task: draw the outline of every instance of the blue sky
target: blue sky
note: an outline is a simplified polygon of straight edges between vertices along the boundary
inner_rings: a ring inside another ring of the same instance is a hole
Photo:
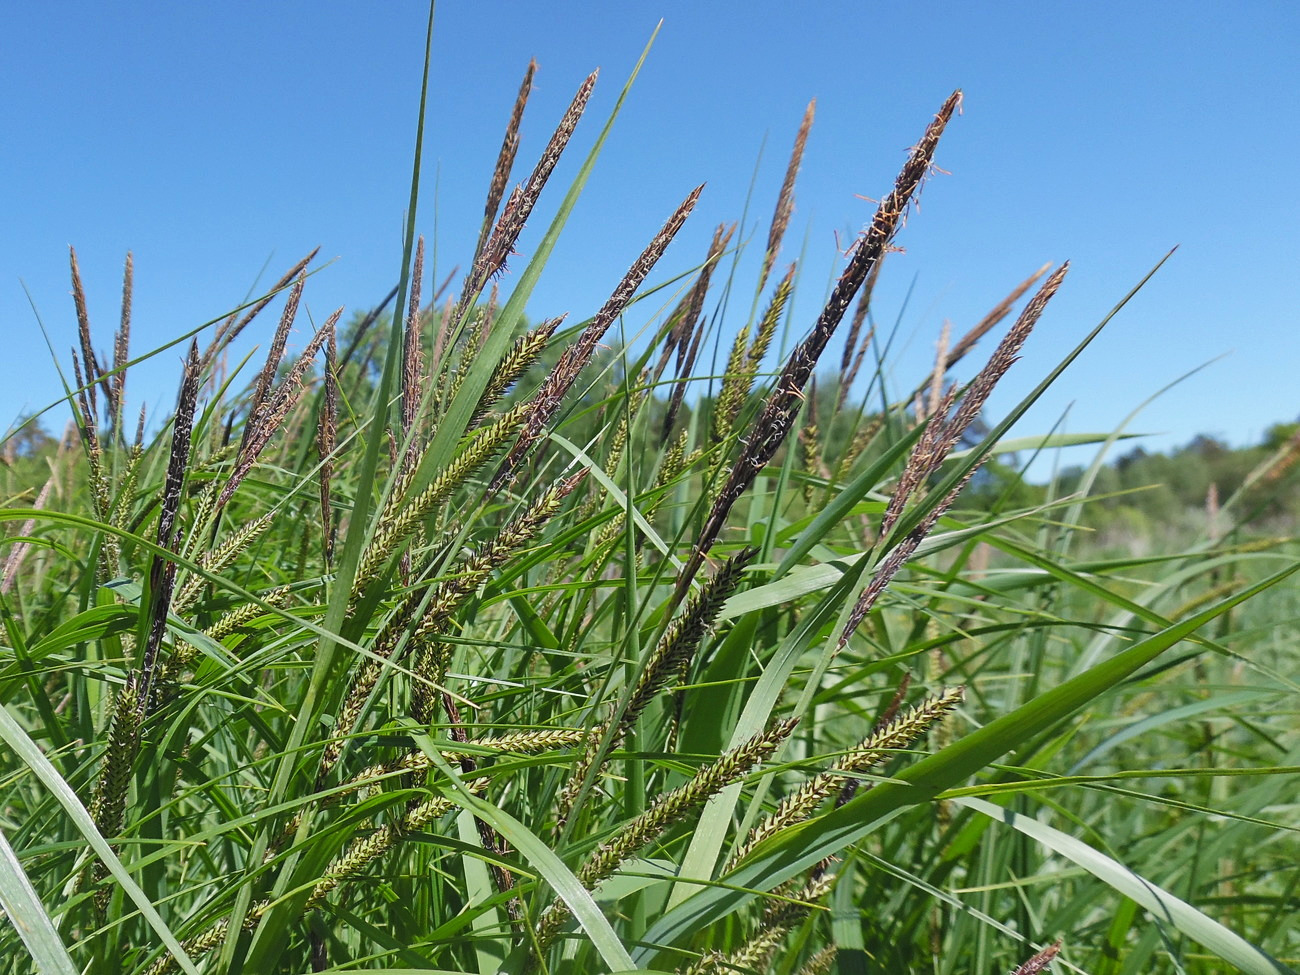
[[[964,112],[943,137],[933,178],[884,269],[875,305],[882,326],[900,320],[894,378],[908,386],[926,370],[943,320],[959,334],[1041,263],[1072,259],[1072,273],[989,410],[1009,408],[1176,243],[1180,251],[1049,393],[1022,430],[1047,430],[1064,414],[1069,431],[1111,430],[1146,397],[1201,364],[1225,356],[1155,401],[1133,425],[1163,449],[1205,432],[1242,444],[1300,413],[1297,246],[1300,73],[1300,6],[1287,3],[1028,3],[444,2],[437,7],[424,189],[417,225],[436,245],[440,273],[468,259],[503,127],[528,58],[540,64],[515,178],[523,178],[584,74],[603,69],[590,110],[549,195],[556,204],[658,20],[665,24],[529,309],[532,316],[590,316],[677,202],[700,181],[709,185],[654,281],[699,262],[715,224],[740,219],[753,180],[753,204],[745,231],[763,236],[797,124],[809,97],[818,102],[784,257],[805,256],[794,327],[805,329],[840,262],[837,252],[869,219],[912,145],[951,88],[965,89]],[[122,257],[133,249],[136,267],[134,353],[146,351],[240,303],[269,258],[268,280],[318,243],[332,264],[308,283],[306,305],[317,322],[339,305],[363,310],[396,280],[428,7],[416,2],[16,4],[7,8],[1,73],[3,232],[0,236],[0,327],[7,363],[0,391],[0,426],[57,398],[60,386],[23,283],[65,364],[76,335],[65,248],[77,246],[99,345],[107,349],[116,323]],[[134,375],[128,398],[160,415],[172,405],[179,351],[168,351]],[[550,219],[543,206],[520,243],[523,261]],[[733,303],[730,331],[741,326],[748,298]]]

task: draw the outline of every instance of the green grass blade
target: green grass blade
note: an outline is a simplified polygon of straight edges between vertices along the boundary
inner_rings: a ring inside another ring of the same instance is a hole
[[[0,736],[21,761],[30,769],[52,794],[131,901],[135,904],[148,924],[158,935],[179,966],[189,975],[198,975],[198,971],[144,892],[132,879],[95,825],[89,813],[75,793],[27,734],[5,708],[0,707]]]
[[[493,328],[438,428],[421,464],[419,484],[445,465],[463,434],[498,361],[513,339],[516,325],[521,319],[530,296],[588,180],[607,139],[658,32],[657,26],[624,86],[599,135],[569,187],[552,221],[514,287]]]
[[[1247,975],[1296,975],[1293,970],[1186,902],[1140,876],[1131,869],[1076,838],[1036,820],[980,799],[968,797],[953,800],[959,804],[975,810],[1024,834],[1078,865],[1150,912],[1157,921],[1168,923]]]
[[[412,173],[403,248],[402,266],[386,357],[368,426],[368,432],[347,533],[340,550],[337,572],[331,590],[324,628],[331,633],[342,633],[353,584],[366,540],[373,528],[369,515],[376,498],[380,452],[391,424],[399,430],[391,399],[398,375],[406,293],[410,280],[431,63],[435,2],[430,0]],[[316,720],[329,692],[328,684],[339,642],[327,636],[319,644],[305,693],[269,791],[268,804],[273,805],[285,799],[294,778],[305,779],[306,773],[299,750],[317,724]],[[261,918],[249,948],[248,963],[253,970],[269,970],[286,939],[288,917],[295,916],[307,895],[307,891],[281,901]],[[230,931],[222,950],[222,962],[229,967],[236,956],[243,919],[253,899],[252,884],[245,884],[231,918]],[[259,833],[249,857],[249,863],[258,863],[269,845],[274,824],[268,821]],[[272,892],[280,898],[296,880],[292,859],[281,871]],[[305,816],[299,828],[300,838],[309,826]]]
[[[627,951],[590,893],[545,841],[540,838],[515,817],[470,792],[442,756],[435,741],[426,735],[414,734],[413,738],[422,750],[450,779],[454,788],[449,797],[500,833],[528,863],[532,865],[564,902],[601,956],[615,973],[636,968]]]
[[[43,975],[76,975],[77,971],[72,962],[54,925],[3,832],[0,830],[0,905],[26,945],[37,971]]]

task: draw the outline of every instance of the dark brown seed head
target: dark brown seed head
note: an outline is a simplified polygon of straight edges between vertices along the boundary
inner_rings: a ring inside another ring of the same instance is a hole
[[[317,247],[287,271],[276,283],[267,295],[256,303],[239,319],[233,314],[216,330],[213,340],[201,357],[201,365],[204,370],[222,348],[226,347],[272,300],[275,296],[297,278],[320,251]]]
[[[793,191],[815,111],[816,99],[809,102],[799,128],[771,223],[758,288],[762,290],[777,256],[793,210]]]
[[[424,239],[422,235],[418,238],[413,264],[410,297],[404,333],[401,412],[403,433],[408,434],[415,421],[421,399],[422,387],[423,357],[421,347],[421,318],[420,305],[424,258]]]
[[[530,60],[522,82],[508,123],[490,184],[484,211],[484,218],[475,252],[473,264],[477,262],[482,253],[512,170],[519,144],[519,132],[525,107],[531,90],[532,82],[537,66],[535,60]]]
[[[490,485],[489,492],[494,494],[512,480],[523,457],[540,437],[582,369],[591,359],[601,338],[626,306],[694,208],[703,189],[702,185],[697,187],[687,196],[633,264],[609,298],[574,345],[565,350],[553,371],[535,395],[527,424]]]
[[[882,201],[868,230],[856,243],[849,262],[807,339],[793,350],[756,424],[756,428],[708,516],[695,549],[680,580],[677,595],[680,599],[719,535],[730,510],[786,438],[802,403],[803,390],[820,356],[857,293],[896,233],[912,200],[930,170],[940,136],[960,103],[961,91],[952,92],[905,163],[890,194]]]

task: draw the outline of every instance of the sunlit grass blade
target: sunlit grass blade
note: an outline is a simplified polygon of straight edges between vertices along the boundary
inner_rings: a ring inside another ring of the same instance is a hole
[[[953,800],[958,804],[977,811],[1020,832],[1080,866],[1147,910],[1156,923],[1170,925],[1215,953],[1221,959],[1247,975],[1295,975],[1292,969],[1170,892],[1159,887],[1090,845],[1039,821],[977,798],[969,797]]]
[[[198,971],[153,904],[127,872],[104,838],[96,828],[90,815],[73,790],[22,728],[4,708],[0,706],[0,736],[15,754],[52,794],[87,843],[166,947],[178,966],[189,975],[198,975]]]
[[[77,971],[54,925],[3,832],[0,832],[0,905],[18,932],[31,955],[31,959],[40,975],[76,975]]]

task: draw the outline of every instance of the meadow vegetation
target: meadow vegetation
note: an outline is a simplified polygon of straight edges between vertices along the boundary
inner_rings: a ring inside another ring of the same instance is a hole
[[[72,254],[77,342],[65,393],[76,425],[59,443],[16,430],[0,478],[3,582],[0,586],[0,890],[11,923],[0,929],[0,972],[814,972],[1286,972],[1300,955],[1296,648],[1295,431],[1282,430],[1244,469],[1178,501],[1178,531],[1157,531],[1138,486],[1171,484],[1149,457],[1072,471],[1043,488],[1016,473],[1032,452],[1083,442],[1114,449],[1119,432],[1008,438],[1008,431],[1110,319],[1110,314],[1007,416],[988,416],[984,404],[1068,279],[1068,264],[1035,270],[966,334],[938,338],[934,370],[898,389],[874,333],[873,287],[901,223],[931,172],[961,93],[939,104],[812,322],[790,318],[800,270],[781,256],[813,107],[801,122],[761,251],[752,301],[719,302],[745,233],[719,226],[706,253],[669,272],[661,258],[699,197],[690,190],[591,318],[525,320],[530,294],[619,113],[616,106],[567,189],[548,185],[597,80],[586,79],[533,169],[508,193],[534,66],[529,66],[510,118],[476,242],[465,242],[465,274],[432,282],[416,227],[419,155],[398,287],[368,314],[331,317],[286,361],[313,256],[292,265],[263,297],[186,336],[176,411],[162,423],[129,411],[132,262],[109,355],[102,355]],[[543,191],[560,199],[533,253],[511,254]],[[266,337],[260,363],[232,362],[230,344],[249,328]]]

